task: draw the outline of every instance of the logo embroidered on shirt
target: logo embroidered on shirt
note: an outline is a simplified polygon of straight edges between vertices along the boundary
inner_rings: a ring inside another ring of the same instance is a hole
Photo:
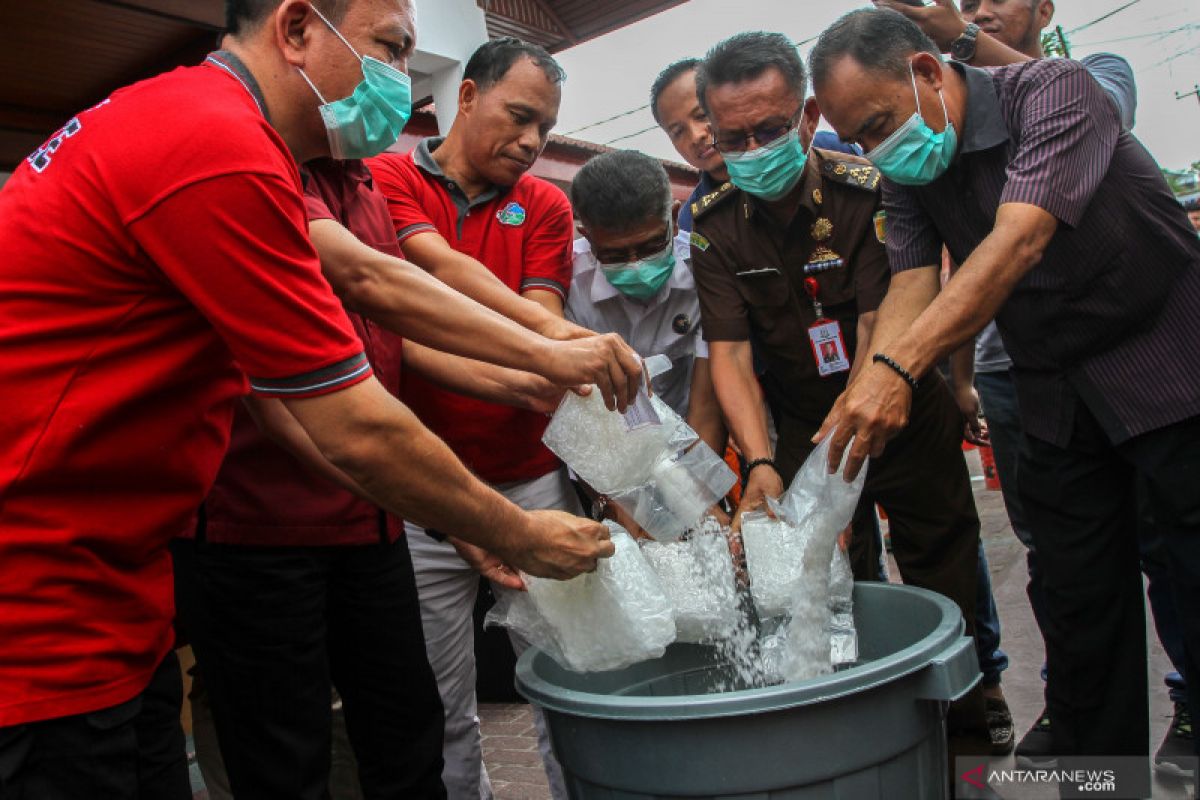
[[[497,212],[496,216],[498,221],[502,224],[516,227],[522,225],[526,220],[526,212],[524,208],[516,202],[510,202]]]
[[[873,219],[876,237],[881,244],[886,244],[886,212],[881,210],[874,215]]]
[[[686,314],[680,314],[675,316],[672,322],[672,329],[677,334],[682,335],[687,333],[691,326],[691,322],[689,318]]]
[[[708,250],[710,246],[709,240],[699,233],[693,232],[690,234],[689,241],[690,245],[704,252]]]

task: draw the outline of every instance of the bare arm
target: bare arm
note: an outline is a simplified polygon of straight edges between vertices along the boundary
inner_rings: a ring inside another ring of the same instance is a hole
[[[880,312],[875,345],[915,376],[921,376],[955,349],[969,341],[992,320],[1019,280],[1041,260],[1041,256],[1057,229],[1057,219],[1037,206],[1020,203],[1007,203],[999,207],[994,229],[977,247],[942,293],[937,293],[937,270],[932,267],[897,273]],[[880,363],[867,366],[839,400],[823,424],[818,437],[834,426],[838,427],[829,453],[833,472],[851,436],[856,436],[844,473],[852,480],[868,454],[878,455],[891,437],[907,423],[911,399],[910,387],[895,372]]]
[[[696,358],[694,362],[689,397],[687,423],[712,450],[722,457],[725,453],[728,437],[713,381],[710,358]]]
[[[967,24],[955,6],[953,0],[935,0],[935,5],[918,7],[894,0],[872,0],[877,7],[894,10],[915,22],[938,46],[942,52],[949,52],[952,42],[961,36]],[[969,63],[978,67],[1002,66],[1034,59],[1029,56],[1004,44],[986,32],[980,31],[976,41],[976,53]]]
[[[562,388],[536,375],[446,353],[409,341],[404,344],[403,357],[405,367],[446,389],[485,401],[518,407],[542,413],[552,413],[557,407],[564,393]]]
[[[591,335],[591,332],[563,320],[561,312],[555,315],[535,298],[517,295],[483,264],[468,255],[458,252],[436,231],[426,231],[412,235],[403,242],[406,256],[439,280],[527,328],[554,339]],[[537,292],[553,296],[551,292]]]
[[[865,365],[869,363],[873,352],[871,339],[874,334],[876,319],[879,311],[873,311],[859,315],[857,326],[857,343],[856,350],[853,356],[853,363],[849,378],[852,382]]]
[[[564,579],[595,567],[596,558],[613,554],[603,526],[560,512],[525,512],[473,476],[441,440],[423,426],[415,416],[372,378],[346,389],[323,396],[284,401],[324,457],[353,480],[378,506],[428,527],[444,531],[494,553],[508,563],[535,575]]]
[[[308,469],[323,478],[365,499],[369,499],[361,488],[348,475],[332,465],[322,454],[299,422],[295,419],[281,400],[261,397],[252,394],[242,399],[245,407],[261,432],[278,445],[287,450]]]
[[[560,341],[546,339],[455,291],[410,262],[388,256],[361,242],[334,220],[324,219],[310,222],[310,236],[321,257],[323,273],[346,304],[389,330],[437,349],[538,374],[561,386],[598,384],[608,406],[624,409],[636,394],[640,365],[633,351],[620,338],[612,334]],[[514,299],[529,303],[513,294],[488,272],[490,278]]]
[[[737,445],[748,462],[772,457],[762,392],[754,372],[750,342],[710,341],[710,363],[712,379],[723,416]],[[766,496],[778,497],[783,491],[782,480],[777,471],[764,464],[750,471],[733,525],[735,529],[740,528],[741,513],[761,506]]]

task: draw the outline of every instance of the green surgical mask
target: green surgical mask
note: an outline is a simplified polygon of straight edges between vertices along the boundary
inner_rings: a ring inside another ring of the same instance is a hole
[[[786,134],[756,149],[738,153],[724,153],[723,157],[732,183],[745,192],[767,201],[776,201],[787,195],[800,181],[807,159],[807,153],[800,144],[798,128],[794,128]]]
[[[409,77],[395,68],[369,56],[362,57],[337,29],[313,6],[313,11],[354,54],[360,61],[364,78],[349,97],[328,103],[301,68],[300,73],[321,101],[320,112],[327,131],[331,157],[339,160],[367,158],[379,154],[396,142],[411,113],[411,82]]]
[[[946,125],[943,132],[935,133],[924,120],[920,112],[920,103],[911,62],[909,66],[917,109],[911,117],[881,143],[868,153],[867,157],[889,180],[902,185],[914,186],[929,184],[946,172],[954,157],[958,145],[956,130],[949,120],[944,97],[939,90]]]
[[[623,294],[636,299],[643,300],[653,297],[659,292],[669,279],[675,269],[674,241],[672,238],[662,252],[650,258],[632,262],[601,265],[605,277],[611,285]]]

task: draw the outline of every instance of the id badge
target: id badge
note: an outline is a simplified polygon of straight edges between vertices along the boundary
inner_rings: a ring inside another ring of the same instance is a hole
[[[820,377],[850,370],[851,366],[846,350],[839,322],[835,320],[819,319],[810,327],[808,331]]]

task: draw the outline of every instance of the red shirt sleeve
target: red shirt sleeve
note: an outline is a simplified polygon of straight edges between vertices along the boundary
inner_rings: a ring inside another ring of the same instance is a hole
[[[573,213],[569,201],[563,192],[550,184],[545,184],[538,198],[530,197],[531,201],[535,201],[542,213],[534,215],[529,226],[520,290],[538,289],[554,292],[565,300],[571,282],[574,229]]]
[[[372,371],[342,306],[321,274],[319,260],[308,237],[303,205],[293,186],[271,174],[237,173],[215,177],[186,185],[128,223],[133,237],[168,279],[207,318],[226,343],[256,392],[269,396],[302,397],[330,393],[367,379]]]
[[[428,231],[438,232],[437,226],[422,203],[427,187],[425,180],[412,160],[412,155],[386,154],[366,160],[377,187],[387,198],[389,211],[396,232],[397,240],[401,243],[416,233]]]

